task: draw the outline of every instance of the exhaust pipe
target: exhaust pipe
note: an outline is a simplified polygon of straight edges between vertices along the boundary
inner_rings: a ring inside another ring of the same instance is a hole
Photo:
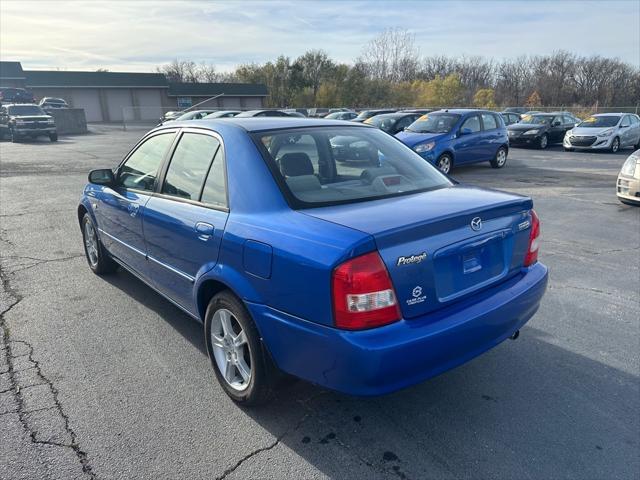
[[[515,340],[519,337],[520,333],[519,330],[516,330],[510,337],[511,340]]]

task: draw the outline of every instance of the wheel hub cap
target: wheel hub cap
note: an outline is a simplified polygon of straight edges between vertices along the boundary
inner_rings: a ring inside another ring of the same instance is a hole
[[[215,363],[227,384],[235,390],[242,391],[248,387],[252,376],[252,365],[249,347],[246,335],[239,323],[230,310],[220,309],[215,312],[212,320],[210,337]]]
[[[87,221],[85,224],[85,243],[86,251],[90,264],[94,267],[98,262],[98,249],[97,238],[95,230],[91,222]]]

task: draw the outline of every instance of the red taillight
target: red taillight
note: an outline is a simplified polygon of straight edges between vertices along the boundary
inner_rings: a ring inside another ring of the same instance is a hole
[[[377,252],[372,252],[349,260],[338,266],[333,272],[332,287],[335,323],[338,328],[353,330],[371,328],[395,322],[401,317],[394,290],[385,265]]]
[[[527,253],[525,257],[524,266],[527,267],[537,262],[539,247],[540,225],[539,218],[536,213],[532,208],[531,212],[531,228],[530,232],[528,248]]]

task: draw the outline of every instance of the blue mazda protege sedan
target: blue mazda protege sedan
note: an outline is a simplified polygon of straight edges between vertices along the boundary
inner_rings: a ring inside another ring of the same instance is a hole
[[[508,133],[501,114],[484,110],[456,109],[438,111],[424,115],[403,131],[396,134],[397,138],[410,147],[423,158],[436,166],[447,175],[454,166],[480,162],[489,162],[493,168],[501,168],[506,164],[509,146]]]
[[[172,123],[149,132],[115,169],[92,170],[77,211],[89,267],[98,275],[123,267],[195,319],[203,322],[206,347],[219,382],[233,400],[248,405],[266,400],[285,373],[352,395],[379,395],[412,385],[466,362],[510,337],[514,338],[538,308],[547,284],[547,268],[537,261],[541,225],[528,197],[456,184],[399,141],[376,128],[350,122],[285,118],[245,118]]]

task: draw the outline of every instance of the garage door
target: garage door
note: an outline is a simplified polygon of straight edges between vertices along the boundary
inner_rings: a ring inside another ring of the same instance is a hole
[[[220,101],[222,109],[240,109],[241,107],[240,98],[238,97],[228,97],[224,96],[217,99]]]
[[[161,91],[150,89],[146,90],[140,89],[135,91],[137,99],[140,120],[155,120],[161,117],[163,113],[162,108],[162,104]]]
[[[111,89],[105,90],[108,110],[109,114],[109,118],[111,122],[121,122],[123,119],[123,108],[126,108],[127,112],[131,112],[132,102],[131,94],[130,90],[125,88],[126,89]],[[130,116],[130,113],[126,114]]]
[[[87,122],[99,122],[103,121],[99,98],[98,90],[94,89],[75,89],[69,93],[71,103],[74,108],[80,108],[84,109]]]

